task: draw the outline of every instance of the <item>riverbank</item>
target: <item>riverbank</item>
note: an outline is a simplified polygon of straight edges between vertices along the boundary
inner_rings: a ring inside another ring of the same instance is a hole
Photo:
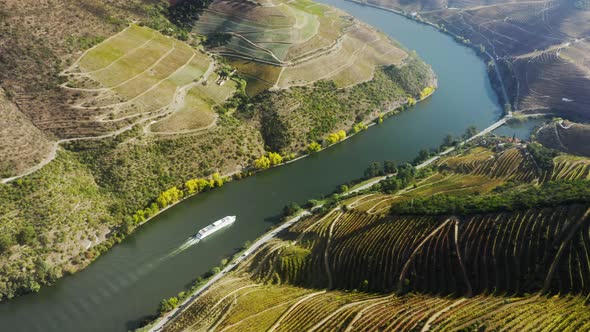
[[[135,233],[138,229],[159,216],[189,199],[203,192],[197,192],[190,195],[182,183],[176,186],[185,193],[182,198],[156,210],[158,212],[146,214],[146,218],[133,225],[130,231],[122,230],[127,226],[111,229],[101,241],[92,241],[71,259],[78,264],[69,264],[68,269],[63,276],[74,275],[87,268],[108,251],[112,250],[112,248],[124,242],[127,237]],[[368,128],[376,124],[379,119],[383,118],[388,118],[401,113],[413,106],[406,100],[384,111],[364,122]],[[251,168],[238,168],[230,172],[221,175],[225,183],[243,179],[259,173],[265,170],[258,170]],[[340,143],[348,140],[365,130],[356,132],[351,128],[348,135],[343,139],[333,144],[322,147],[321,152],[331,147],[340,146]],[[271,168],[288,165],[307,157],[318,152],[304,154],[294,159],[272,167]],[[437,79],[435,73],[430,69],[431,77],[428,83],[429,86],[437,86]],[[435,90],[417,100],[418,103],[431,97]],[[149,205],[144,207],[141,211],[152,211]],[[217,187],[206,190],[208,192],[218,188]],[[43,284],[43,289],[47,286]],[[240,176],[234,176],[240,174]]]
[[[159,332],[167,324],[189,307],[198,297],[226,274],[235,268],[246,259],[253,254],[264,244],[269,241],[282,231],[287,229],[300,220],[305,217],[313,214],[315,210],[322,208],[325,204],[321,203],[308,209],[303,209],[299,211],[293,216],[278,226],[273,228],[258,239],[249,247],[242,252],[223,269],[213,276],[204,284],[191,294],[179,305],[147,326],[137,331]],[[346,192],[339,194],[338,202],[343,199],[366,190],[396,175],[394,174],[384,175],[362,181]],[[461,146],[473,140],[489,133],[506,122],[505,117],[475,135],[463,141],[459,142],[457,146]],[[450,147],[425,161],[415,166],[416,170],[427,167],[439,159],[447,155],[456,150],[456,147]]]
[[[483,129],[497,120],[499,107],[495,96],[490,88],[484,65],[474,53],[433,29],[390,13],[341,1],[330,3],[345,8],[358,19],[376,24],[377,28],[419,54],[436,71],[440,87],[426,102],[417,104],[411,111],[396,114],[395,120],[385,122],[330,148],[282,168],[258,174],[182,202],[134,232],[94,262],[83,271],[59,280],[54,287],[44,287],[37,295],[20,297],[0,305],[0,319],[8,329],[15,331],[71,332],[83,330],[92,331],[127,331],[138,327],[148,314],[153,314],[160,300],[173,296],[196,278],[208,272],[223,259],[231,256],[246,242],[258,238],[270,228],[278,224],[283,207],[292,202],[305,202],[311,197],[328,196],[341,184],[361,176],[368,165],[375,161],[392,160],[399,164],[412,160],[419,150],[438,146],[446,134],[461,135],[471,124]],[[177,254],[178,250],[195,231],[226,215],[236,215],[239,219],[232,227]],[[171,183],[157,190],[162,191],[175,184]],[[33,322],[26,317],[37,317]]]
[[[466,38],[462,36],[453,33],[426,19],[421,17],[418,12],[416,15],[410,14],[404,11],[377,5],[358,0],[345,0],[359,5],[371,7],[397,14],[413,21],[419,23],[434,27],[440,32],[453,37],[458,43],[461,39],[463,45],[470,47],[477,54],[480,56],[484,55],[487,57],[483,58],[492,62],[498,81],[500,84],[500,91],[501,95],[497,97],[502,98],[502,104],[510,104],[509,98],[504,83],[504,81],[498,67],[496,60],[493,55],[486,51],[483,51],[475,45],[465,42]],[[512,110],[508,110],[504,109],[506,115],[511,115]],[[490,81],[494,82],[491,78],[490,76]],[[496,90],[495,86],[493,85],[494,90]]]

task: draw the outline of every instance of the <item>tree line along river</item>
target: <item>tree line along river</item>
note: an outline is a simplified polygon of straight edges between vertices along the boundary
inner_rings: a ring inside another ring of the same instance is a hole
[[[256,239],[278,221],[283,207],[290,202],[302,202],[329,194],[340,184],[362,176],[363,171],[372,161],[393,160],[399,163],[413,159],[420,149],[438,146],[446,134],[461,135],[470,124],[483,129],[501,117],[501,108],[488,80],[485,64],[472,50],[457,43],[451,38],[430,27],[389,12],[340,0],[322,0],[328,4],[343,9],[359,19],[376,27],[418,54],[431,65],[438,76],[439,87],[433,96],[408,111],[387,119],[383,124],[376,126],[326,150],[288,165],[268,170],[246,179],[230,183],[213,191],[197,195],[166,211],[138,229],[121,244],[114,247],[83,271],[59,280],[54,286],[43,288],[38,294],[28,295],[0,304],[0,331],[125,331],[136,328],[139,321],[146,316],[155,313],[159,300],[175,295],[187,286],[198,276],[218,265],[221,259],[232,254],[246,242]],[[192,246],[183,246],[189,237],[208,224],[227,215],[237,215],[237,220],[233,225]]]

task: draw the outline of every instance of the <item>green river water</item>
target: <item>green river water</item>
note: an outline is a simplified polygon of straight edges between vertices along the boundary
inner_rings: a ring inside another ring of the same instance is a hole
[[[137,327],[137,322],[147,315],[154,314],[160,299],[175,295],[200,275],[218,264],[222,258],[232,254],[247,241],[256,239],[276,223],[283,207],[290,202],[302,202],[331,193],[337,185],[359,177],[370,162],[388,159],[402,162],[413,159],[420,149],[438,146],[446,134],[461,135],[470,124],[483,129],[501,117],[501,111],[486,74],[485,64],[473,51],[434,29],[389,12],[339,0],[325,0],[324,2],[342,9],[386,33],[420,55],[435,71],[438,76],[439,88],[431,98],[415,106],[412,110],[387,119],[382,125],[376,126],[320,153],[285,166],[272,169],[241,181],[233,182],[211,192],[195,196],[166,211],[139,229],[121,244],[116,246],[86,269],[74,275],[63,278],[53,286],[44,288],[37,294],[24,296],[0,305],[0,331],[126,331]],[[204,226],[227,215],[237,215],[237,220],[233,226],[217,233],[198,244],[182,248],[188,237]]]

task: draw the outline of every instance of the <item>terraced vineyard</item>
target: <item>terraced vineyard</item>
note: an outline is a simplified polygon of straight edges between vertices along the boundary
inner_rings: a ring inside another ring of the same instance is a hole
[[[188,15],[197,20],[194,31],[210,26],[208,39],[191,31],[191,25],[176,21],[179,6],[193,3],[113,0],[106,2],[97,0],[37,2],[10,1],[10,10],[0,10],[0,15],[6,22],[0,29],[2,86],[0,108],[3,114],[0,149],[0,222],[4,228],[0,241],[0,300],[33,291],[67,274],[81,270],[134,229],[141,218],[159,212],[156,202],[160,194],[174,187],[181,188],[189,180],[209,178],[216,173],[225,176],[251,174],[257,159],[271,152],[280,154],[286,160],[306,153],[311,142],[327,144],[329,134],[342,131],[351,133],[388,112],[403,111],[410,95],[416,98],[437,86],[432,68],[378,31],[332,8],[305,0],[272,2],[216,1],[201,15]],[[216,38],[232,37],[229,43],[214,47]],[[46,265],[46,272],[37,273],[39,261]]]
[[[522,146],[508,148],[496,143],[487,147],[475,147],[463,153],[442,158],[432,171],[423,173],[411,185],[392,194],[375,192],[349,198],[327,212],[315,214],[297,223],[266,245],[195,302],[178,317],[165,327],[165,331],[208,329],[244,331],[373,331],[538,330],[583,330],[589,327],[590,312],[585,307],[590,291],[590,202],[462,215],[397,214],[388,210],[390,206],[422,197],[480,195],[484,197],[513,188],[519,191],[553,180],[567,181],[589,179],[580,171],[563,170],[576,167],[580,160],[563,155],[555,158],[553,170],[537,171],[535,158]],[[232,291],[236,284],[258,290],[268,296],[251,298],[249,290],[239,294]],[[206,303],[215,303],[215,313]],[[217,292],[216,301],[208,298]],[[219,306],[227,301],[223,310]]]
[[[459,41],[471,45],[483,55],[488,62],[491,58],[501,74],[499,83],[494,67],[490,67],[490,72],[498,90],[506,90],[508,101],[514,110],[537,113],[539,112],[558,113],[572,120],[581,119],[587,121],[590,117],[588,110],[590,99],[588,92],[590,88],[589,35],[587,23],[590,19],[590,11],[584,9],[581,2],[565,0],[543,1],[490,1],[472,0],[436,1],[362,0],[360,2],[412,13],[415,18],[428,20],[440,28],[456,36]]]
[[[194,27],[195,32],[208,36],[213,42],[214,52],[235,59],[234,63],[244,76],[250,79],[250,92],[258,91],[264,87],[286,88],[295,85],[306,85],[322,79],[334,81],[339,87],[351,86],[371,79],[377,65],[400,65],[408,54],[383,34],[376,31],[333,8],[306,0],[284,1],[280,0],[263,3],[220,0],[214,2],[204,13]]]
[[[232,297],[235,304],[225,310],[223,315],[214,316],[211,320],[219,319],[214,325],[203,323],[203,319],[212,312],[204,311],[190,321],[176,322],[165,327],[164,331],[178,331],[189,330],[182,327],[190,325],[190,331],[211,328],[221,331],[292,331],[294,329],[312,331],[446,331],[508,328],[515,330],[564,330],[573,331],[586,330],[589,326],[588,321],[590,317],[583,297],[572,295],[549,297],[531,295],[523,297],[506,297],[490,295],[481,295],[470,298],[443,297],[419,294],[397,295],[363,295],[353,292],[331,291],[302,292],[300,288],[287,286],[265,286],[277,290],[270,293],[263,299],[257,299],[256,307],[265,308],[251,316],[236,321],[233,317],[242,317],[252,311],[248,307],[254,303],[248,293],[233,294],[219,286],[214,289],[221,293],[209,301],[219,301],[227,296]],[[261,287],[254,284],[250,281],[251,287]],[[193,305],[202,305],[201,300]]]
[[[215,63],[208,55],[194,50],[187,44],[165,36],[158,32],[148,28],[131,25],[127,29],[89,50],[67,70],[62,73],[68,80],[62,87],[75,93],[76,98],[71,100],[73,110],[91,111],[93,120],[100,123],[105,127],[119,130],[140,123],[147,124],[146,131],[169,133],[184,133],[208,127],[214,123],[216,116],[212,107],[221,103],[235,92],[236,83],[230,80],[227,84],[216,84],[220,76],[214,73]]]

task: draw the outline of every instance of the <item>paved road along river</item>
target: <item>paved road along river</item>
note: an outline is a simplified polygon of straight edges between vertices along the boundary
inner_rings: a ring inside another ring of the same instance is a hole
[[[431,27],[417,23],[392,13],[340,0],[324,0],[375,26],[420,55],[427,62],[432,65],[439,78],[439,88],[431,98],[415,106],[412,110],[390,118],[383,123],[320,153],[288,165],[270,170],[244,180],[231,183],[217,190],[191,198],[166,211],[139,229],[122,244],[115,247],[85,270],[72,276],[64,278],[51,287],[44,288],[37,294],[22,297],[0,305],[0,331],[124,331],[135,328],[143,317],[154,313],[160,300],[177,294],[195,278],[218,264],[222,258],[232,254],[247,241],[256,239],[278,221],[277,217],[285,205],[292,201],[301,202],[330,193],[337,185],[361,176],[363,171],[371,162],[389,159],[401,162],[412,159],[420,149],[438,146],[446,134],[460,135],[471,124],[483,130],[501,117],[501,109],[489,83],[484,62],[472,51]],[[234,225],[192,246],[187,244],[187,238],[206,225],[227,215],[237,215],[237,220]]]

